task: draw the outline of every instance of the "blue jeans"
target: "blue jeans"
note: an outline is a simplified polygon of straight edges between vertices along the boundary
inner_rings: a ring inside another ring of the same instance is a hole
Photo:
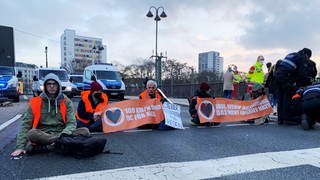
[[[277,98],[276,94],[269,94],[269,100],[272,107],[276,106],[277,104]]]
[[[223,97],[226,98],[231,99],[232,97],[232,90],[224,90],[224,94]]]
[[[78,120],[77,121],[77,128],[85,127],[89,129],[90,132],[102,132],[102,121],[103,120],[99,119],[93,123],[89,124],[84,123]]]

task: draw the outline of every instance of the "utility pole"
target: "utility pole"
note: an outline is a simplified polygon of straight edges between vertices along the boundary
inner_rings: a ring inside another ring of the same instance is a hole
[[[49,47],[45,46],[45,50],[46,58],[46,66],[48,69],[48,63],[47,52],[48,48]]]

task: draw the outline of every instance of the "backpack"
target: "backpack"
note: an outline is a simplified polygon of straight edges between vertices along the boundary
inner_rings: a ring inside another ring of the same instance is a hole
[[[85,158],[97,155],[98,154],[103,152],[106,143],[106,139],[102,137],[94,136],[74,135],[65,134],[61,134],[59,138],[55,141],[55,146],[54,150],[56,153],[77,158]]]

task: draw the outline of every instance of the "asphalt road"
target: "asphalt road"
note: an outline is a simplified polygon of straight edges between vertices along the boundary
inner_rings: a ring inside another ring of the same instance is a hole
[[[15,137],[19,122],[14,123],[0,132],[0,140],[7,142],[1,147],[0,164],[0,179],[29,179],[73,174],[82,173],[82,179],[93,178],[106,179],[85,173],[90,172],[105,174],[109,172],[115,173],[110,179],[216,179],[320,179],[320,155],[314,154],[314,159],[303,162],[286,163],[276,162],[282,165],[259,169],[260,166],[267,166],[267,162],[259,160],[260,155],[277,157],[270,154],[279,152],[281,157],[289,161],[295,161],[307,149],[320,148],[320,127],[318,123],[313,130],[305,131],[298,126],[278,125],[274,123],[261,125],[233,124],[223,124],[219,127],[194,127],[189,124],[190,117],[186,107],[182,107],[181,116],[186,129],[165,131],[154,130],[140,131],[129,131],[106,134],[97,134],[107,138],[107,149],[117,154],[101,154],[91,158],[79,159],[61,156],[53,153],[26,156],[18,160],[11,160],[10,154],[15,148]],[[222,170],[212,169],[207,171],[227,172],[220,175],[201,175],[196,167],[217,166]],[[176,176],[166,175],[167,171],[160,168],[163,166],[192,167],[191,169],[175,172]],[[155,168],[153,165],[159,168],[156,173],[152,174],[152,178],[148,174],[140,175],[136,173],[144,169]],[[13,104],[16,112],[21,112],[24,107],[20,104]],[[239,165],[243,170],[233,170],[234,165]],[[245,169],[250,164],[258,168]],[[227,159],[231,160],[231,164],[225,165]],[[120,168],[130,168],[126,170],[117,170]],[[75,106],[79,100],[75,97]],[[297,150],[299,154],[291,154]],[[211,160],[215,165],[210,165]],[[0,116],[5,117],[7,113]]]

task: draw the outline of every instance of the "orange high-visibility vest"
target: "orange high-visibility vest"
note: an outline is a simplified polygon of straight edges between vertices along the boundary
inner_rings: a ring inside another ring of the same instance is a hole
[[[143,91],[140,95],[139,94],[140,99],[151,99],[148,93],[148,90]],[[160,103],[162,98],[163,98],[160,93],[156,90],[155,95],[156,93],[155,97]]]
[[[89,91],[83,91],[81,94],[82,99],[85,105],[86,112],[91,113],[99,112],[99,111],[103,110],[104,107],[107,106],[108,102],[108,96],[104,93],[103,92],[101,96],[103,100],[104,101],[97,105],[95,109],[93,108],[92,107],[91,102],[90,104],[89,96],[91,92]],[[76,118],[80,121],[86,124],[87,124],[91,121],[90,120],[79,117],[78,112],[77,110],[76,114]]]
[[[41,113],[42,99],[40,96],[38,96],[30,99],[30,107],[33,114],[34,119],[33,120],[33,128],[36,128],[40,120]],[[63,122],[66,123],[66,114],[67,110],[65,102],[66,102],[66,99],[64,97],[60,104],[60,110]]]

